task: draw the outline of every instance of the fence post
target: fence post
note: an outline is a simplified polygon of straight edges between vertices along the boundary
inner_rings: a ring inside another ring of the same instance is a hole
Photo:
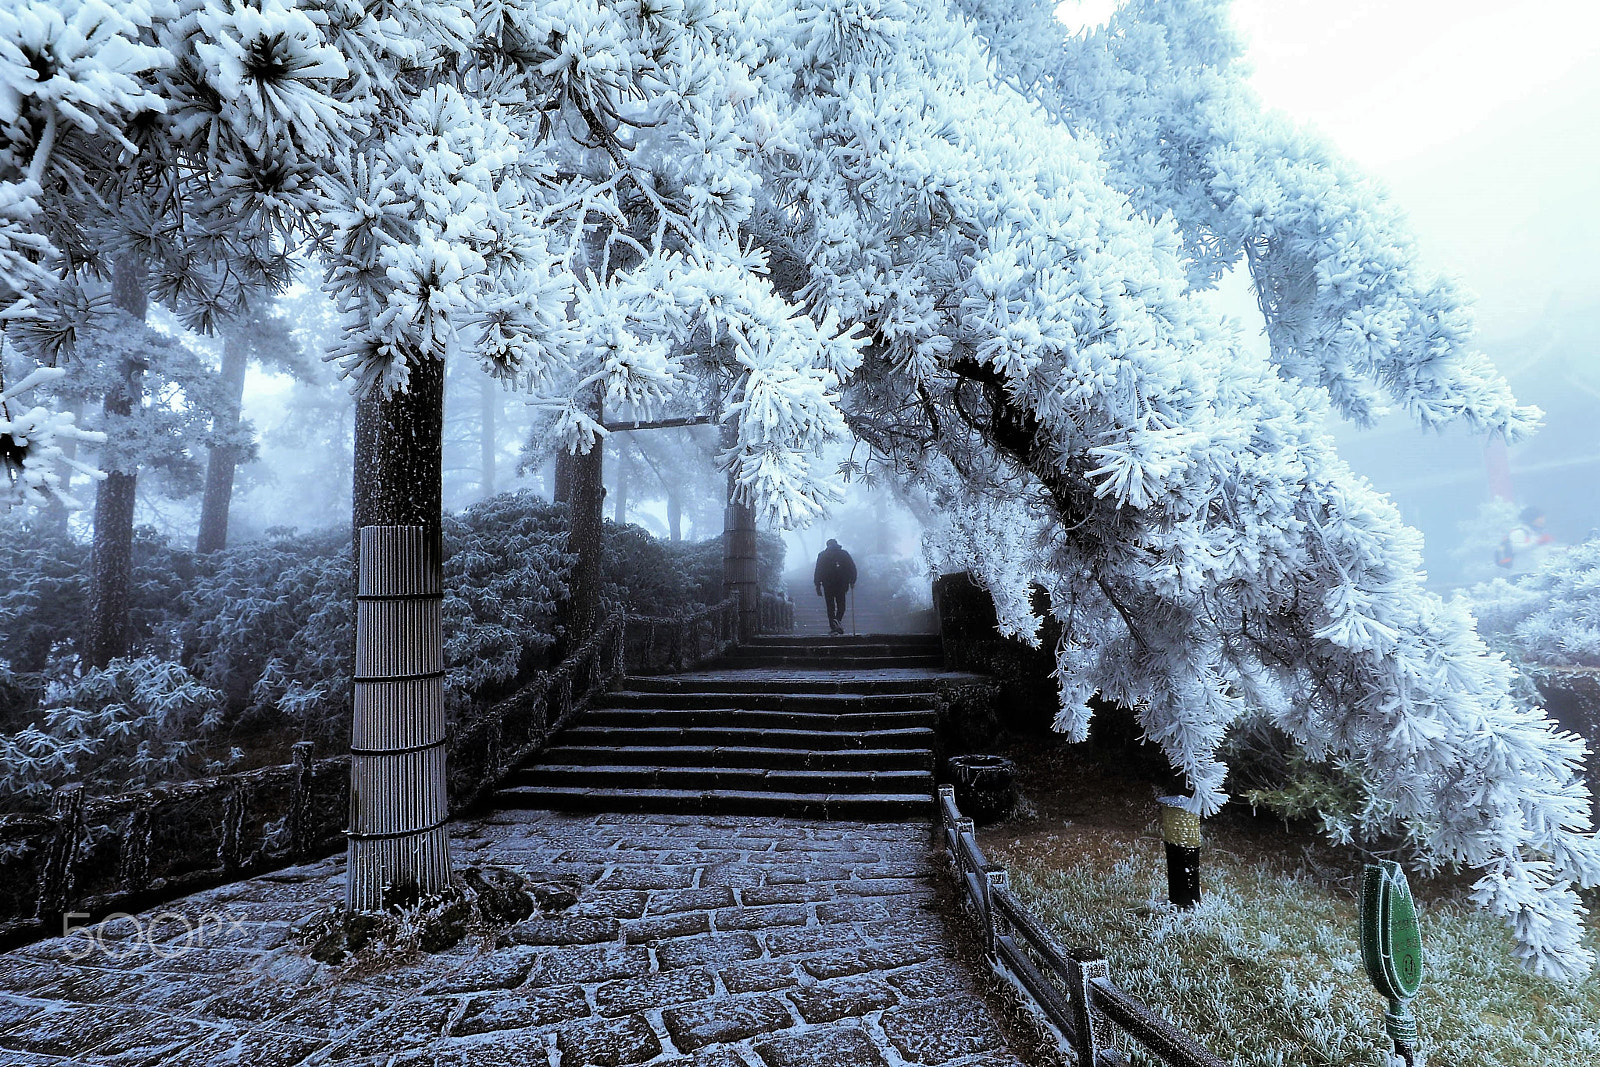
[[[1067,980],[1073,1028],[1072,1043],[1080,1067],[1100,1067],[1101,1050],[1110,1045],[1108,1029],[1100,1021],[1093,1004],[1091,986],[1096,979],[1109,979],[1109,964],[1100,954],[1092,950],[1079,948],[1069,953],[1066,961],[1068,968]]]
[[[56,835],[49,848],[44,866],[37,918],[46,921],[66,911],[71,892],[76,854],[82,827],[83,788],[79,783],[56,789],[51,802],[51,815],[57,822]]]
[[[300,741],[291,746],[293,772],[288,820],[290,857],[298,859],[311,848],[311,832],[313,772],[312,760],[313,741]]]
[[[224,870],[233,870],[241,865],[243,849],[242,837],[245,809],[245,802],[240,790],[235,786],[226,792],[223,799],[223,810],[217,861]]]
[[[127,890],[135,892],[145,889],[149,880],[149,849],[151,838],[150,814],[148,809],[142,806],[134,809],[130,816],[121,846],[118,869],[119,880]]]
[[[998,940],[1002,933],[1001,928],[1002,918],[997,915],[993,903],[993,897],[996,890],[1003,890],[1009,887],[1008,872],[1003,868],[991,866],[983,872],[983,907],[985,922],[986,951],[992,960],[998,956]]]

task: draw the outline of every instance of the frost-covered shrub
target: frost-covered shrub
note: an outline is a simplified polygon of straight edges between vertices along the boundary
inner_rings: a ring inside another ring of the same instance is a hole
[[[446,688],[464,695],[511,682],[527,671],[541,666],[554,640],[555,605],[566,589],[566,576],[575,558],[565,551],[567,532],[566,509],[524,491],[491,497],[444,521],[443,534],[445,555],[444,646],[447,667]]]
[[[174,547],[146,528],[136,538],[130,616],[136,658],[85,674],[77,651],[87,599],[89,548],[53,526],[12,520],[0,530],[0,572],[14,577],[0,594],[0,707],[0,794],[29,793],[82,776],[101,758],[95,727],[151,741],[152,747],[128,765],[153,780],[209,771],[215,764],[157,741],[168,734],[198,742],[223,730],[239,745],[275,750],[288,737],[302,737],[336,748],[347,740],[352,702],[351,659],[354,644],[353,573],[348,532],[274,530],[262,539],[201,556]],[[523,491],[492,497],[442,521],[446,597],[443,603],[447,701],[454,710],[474,699],[494,699],[548,663],[557,609],[574,558],[566,552],[567,510]],[[655,615],[721,600],[721,540],[675,545],[658,541],[636,527],[606,525],[607,595],[613,606]],[[782,539],[764,533],[759,542],[761,572],[770,585],[782,568]],[[115,788],[136,774],[115,769],[92,772],[98,788]]]
[[[0,523],[0,573],[7,577],[0,589],[0,672],[11,686],[37,687],[43,677],[60,677],[77,672],[80,643],[88,613],[89,545],[75,540],[47,520],[12,517]],[[138,527],[134,537],[134,562],[129,591],[129,634],[133,653],[176,658],[178,651],[173,609],[194,574],[191,554],[170,547],[151,527]],[[0,692],[0,715],[16,711]]]
[[[53,657],[74,651],[76,632],[70,627],[86,612],[86,573],[89,553],[88,546],[67,538],[47,522],[8,521],[0,525],[0,603],[0,664],[14,675],[33,674],[44,670]]]
[[[864,591],[881,598],[880,608],[895,614],[907,614],[932,607],[931,579],[922,565],[916,560],[886,554],[874,553],[862,557],[859,564],[860,585]]]
[[[353,579],[348,533],[328,531],[298,536],[289,531],[275,531],[273,536],[200,557],[193,580],[175,608],[174,626],[179,636],[177,654],[220,693],[229,720],[244,728],[295,724],[305,737],[329,737],[348,717],[351,699],[350,658],[354,638]]]
[[[37,794],[65,781],[91,781],[98,791],[115,791],[216,772],[240,754],[236,748],[223,760],[206,755],[223,721],[220,694],[204,685],[179,664],[146,656],[114,660],[103,669],[94,669],[53,690],[39,722],[0,739],[0,794]]]
[[[652,599],[647,595],[634,594],[628,610],[643,614],[662,615],[716,604],[724,598],[722,535],[693,542],[657,542],[674,567],[681,569],[688,589],[686,603],[675,603],[669,599]],[[757,582],[762,591],[781,589],[785,547],[782,536],[767,530],[757,532]]]
[[[1600,539],[1594,539],[1551,555],[1538,570],[1513,582],[1502,578],[1473,587],[1467,595],[1483,634],[1502,643],[1513,655],[1527,662],[1550,665],[1600,667]]]
[[[603,597],[608,607],[646,615],[666,615],[704,604],[704,595],[710,591],[701,585],[691,571],[694,556],[654,537],[635,524],[617,525],[607,521],[604,532],[603,566],[604,586]],[[719,539],[717,584],[720,591],[720,543]]]

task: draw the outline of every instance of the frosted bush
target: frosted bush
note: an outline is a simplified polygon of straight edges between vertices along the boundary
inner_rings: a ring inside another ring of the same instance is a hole
[[[11,794],[41,793],[66,780],[90,783],[97,792],[111,792],[211,773],[223,768],[229,760],[207,755],[208,745],[222,724],[219,693],[201,684],[179,664],[147,657],[113,660],[107,667],[89,671],[49,692],[40,722],[0,739],[0,792]]]
[[[1512,582],[1502,578],[1470,588],[1466,597],[1483,632],[1505,641],[1520,658],[1529,663],[1563,666],[1600,667],[1600,538],[1553,553],[1537,570]]]

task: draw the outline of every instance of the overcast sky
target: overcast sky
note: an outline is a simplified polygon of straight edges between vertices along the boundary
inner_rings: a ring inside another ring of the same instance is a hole
[[[1234,0],[1235,21],[1244,35],[1255,87],[1267,104],[1313,126],[1388,187],[1410,216],[1429,264],[1461,279],[1479,298],[1480,321],[1487,334],[1520,329],[1545,306],[1553,291],[1593,301],[1600,292],[1600,142],[1600,3],[1595,0]],[[1069,0],[1059,9],[1064,20],[1103,20],[1116,5],[1112,0]]]

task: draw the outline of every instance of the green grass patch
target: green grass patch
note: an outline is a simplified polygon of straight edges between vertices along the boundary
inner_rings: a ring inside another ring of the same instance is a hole
[[[1352,894],[1295,869],[1271,869],[1210,849],[1204,859],[1205,900],[1192,912],[1177,912],[1165,904],[1165,871],[1156,849],[1105,866],[1090,860],[1062,869],[1037,854],[1011,857],[998,847],[994,858],[1010,867],[1013,887],[1066,946],[1090,945],[1107,955],[1115,982],[1192,1033],[1223,1059],[1247,1067],[1321,1066],[1388,1067],[1380,1001],[1361,969],[1357,939],[1357,904]],[[1429,1067],[1571,1067],[1600,1063],[1600,974],[1576,986],[1561,986],[1525,973],[1514,960],[1509,929],[1465,903],[1420,904],[1426,967],[1424,984],[1414,1006]],[[1587,944],[1600,951],[1600,938],[1591,922]]]

